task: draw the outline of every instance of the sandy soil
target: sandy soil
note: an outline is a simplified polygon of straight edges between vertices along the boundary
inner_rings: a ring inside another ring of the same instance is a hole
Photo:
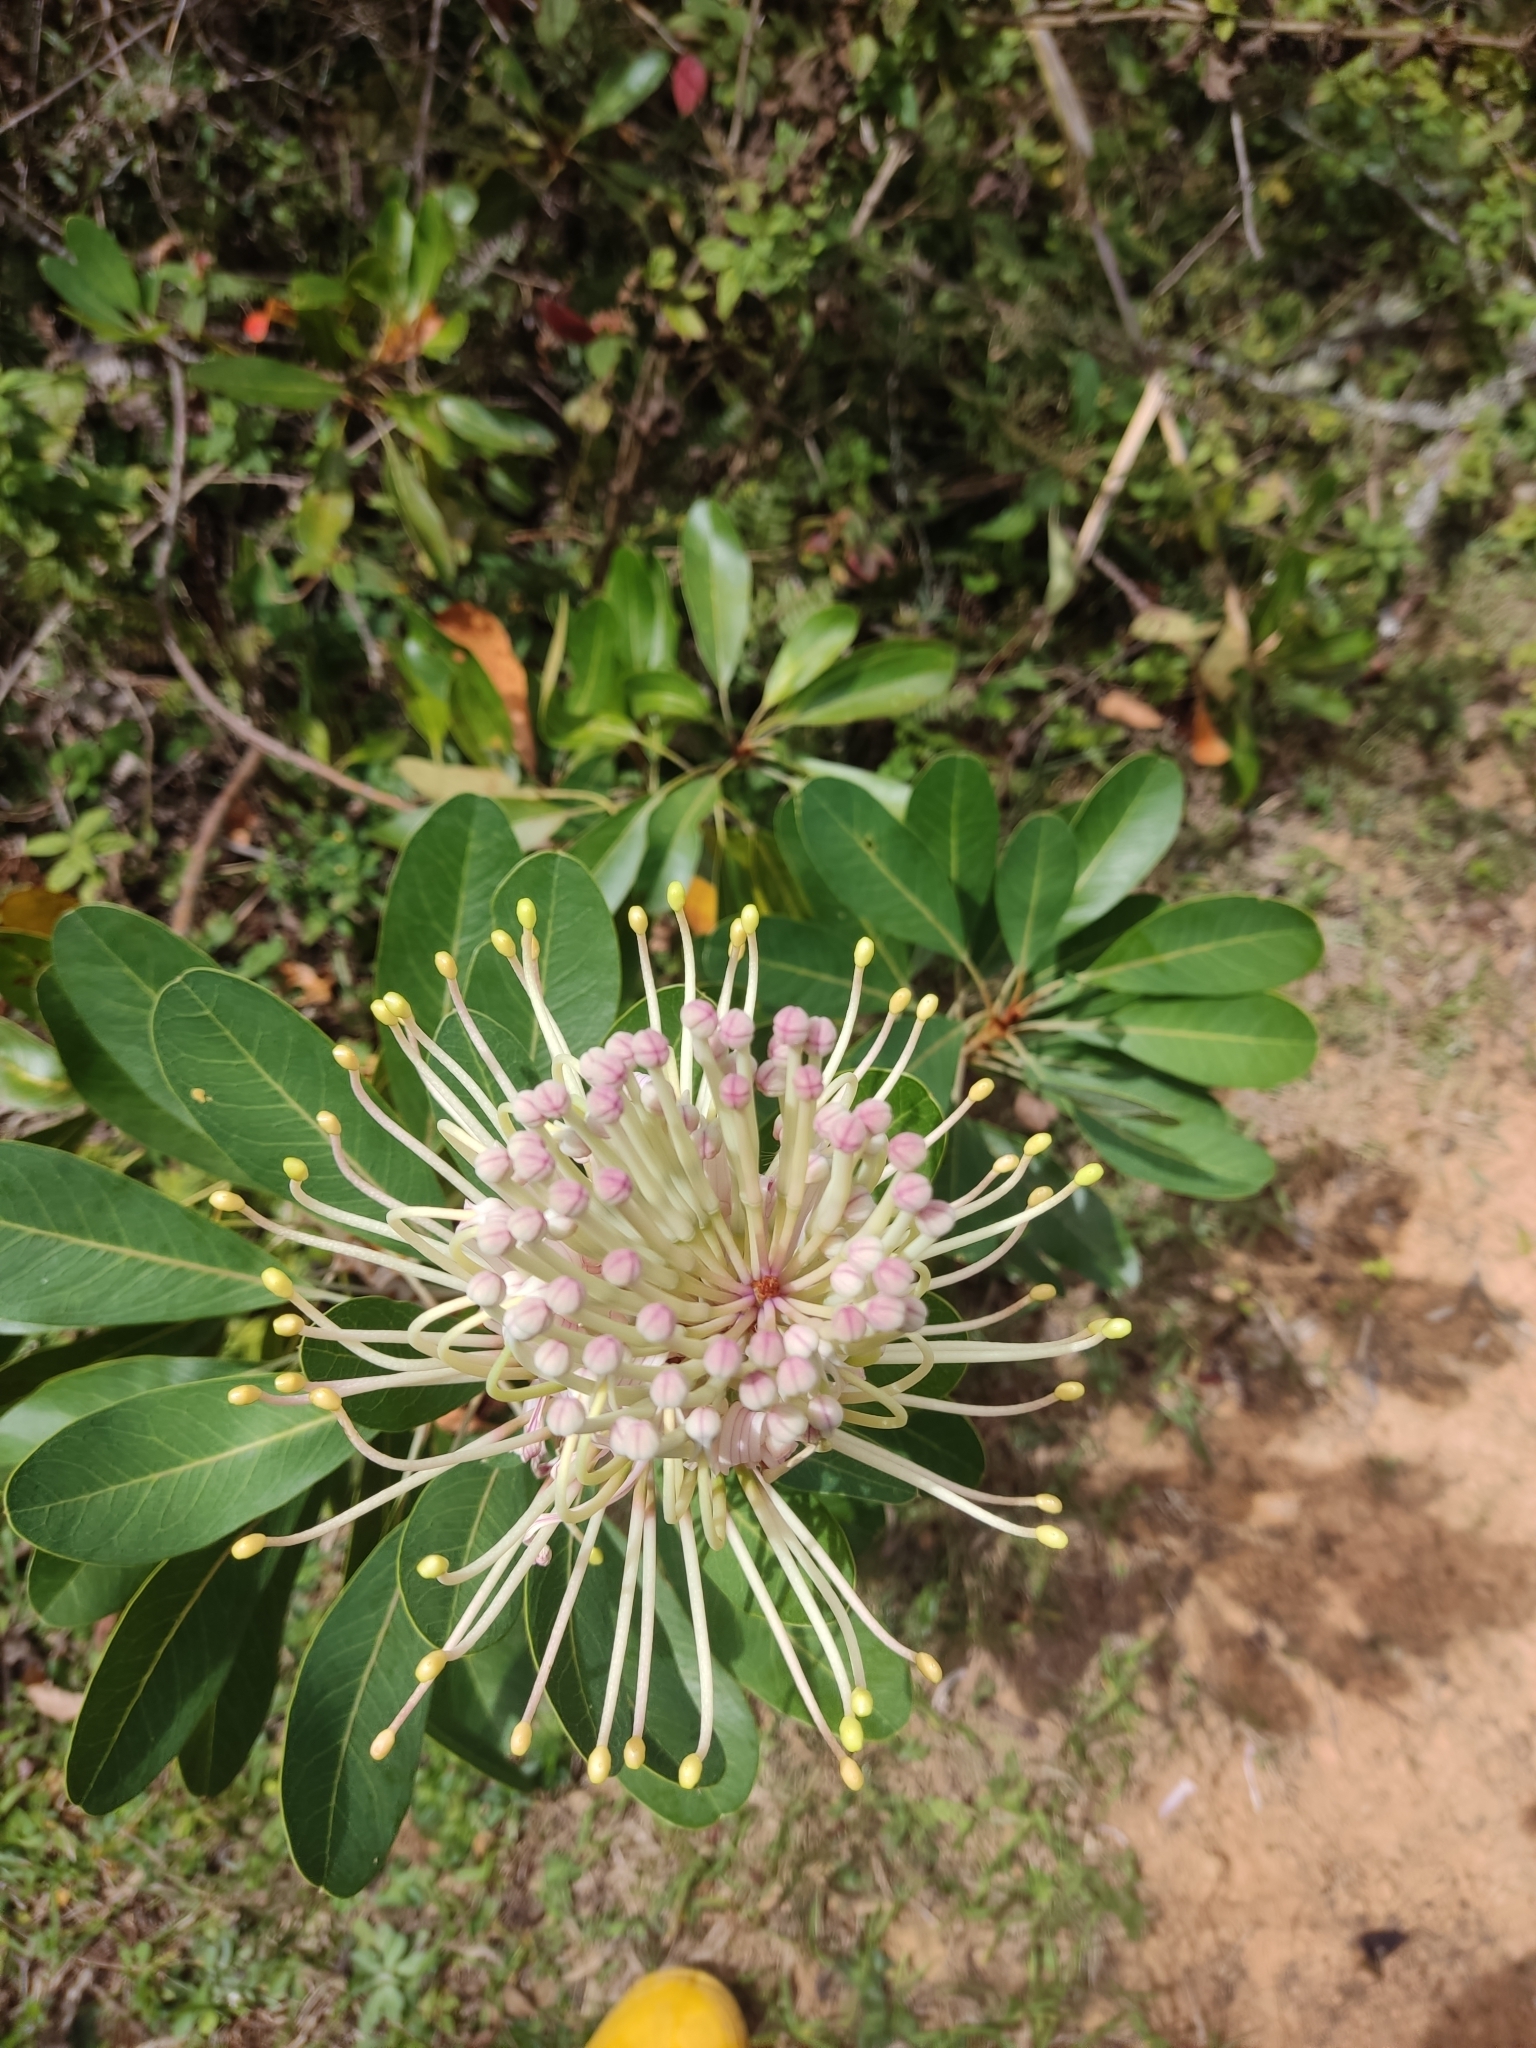
[[[1139,1856],[1152,1923],[1145,1941],[1121,1946],[1110,1967],[1179,2048],[1533,2048],[1536,2038],[1536,1117],[1528,1023],[1536,955],[1536,890],[1493,905],[1448,891],[1432,861],[1402,864],[1378,840],[1279,824],[1268,847],[1274,869],[1326,863],[1331,960],[1305,998],[1335,1015],[1362,1005],[1370,1020],[1351,1050],[1329,1049],[1305,1085],[1236,1104],[1285,1161],[1290,1224],[1227,1256],[1206,1303],[1231,1302],[1229,1330],[1210,1344],[1209,1465],[1173,1430],[1152,1439],[1134,1409],[1112,1411],[1097,1436],[1096,1490],[1118,1513],[1103,1559],[1126,1624],[1156,1639],[1156,1672],[1128,1786],[1107,1818]],[[1475,764],[1461,797],[1529,824],[1525,787],[1496,753]]]

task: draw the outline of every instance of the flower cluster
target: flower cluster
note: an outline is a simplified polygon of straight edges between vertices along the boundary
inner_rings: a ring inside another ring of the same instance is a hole
[[[828,1449],[940,1499],[991,1527],[1059,1549],[1068,1539],[1052,1521],[1020,1526],[1002,1508],[1060,1512],[1051,1495],[999,1501],[928,1471],[882,1442],[921,1410],[1014,1416],[1082,1395],[1072,1379],[1041,1399],[985,1409],[920,1391],[935,1365],[1042,1359],[1126,1334],[1123,1319],[1100,1320],[1062,1343],[1001,1342],[974,1333],[1055,1290],[1040,1285],[996,1315],[961,1324],[936,1296],[1003,1258],[1035,1217],[1101,1175],[1088,1165],[1057,1191],[1018,1192],[1049,1136],[1035,1136],[954,1204],[937,1198],[926,1168],[935,1143],[993,1087],[983,1080],[930,1132],[898,1128],[891,1101],[937,1003],[899,990],[855,1064],[851,1056],[873,946],[861,939],[842,1021],[780,1008],[759,1059],[757,914],[750,905],[735,924],[719,999],[702,996],[680,890],[674,892],[687,971],[676,1044],[665,1033],[641,909],[632,910],[649,1025],[576,1052],[543,997],[534,904],[518,904],[521,937],[491,935],[532,1005],[549,1055],[550,1079],[524,1090],[507,1077],[464,1000],[452,956],[436,955],[450,1000],[495,1092],[422,1029],[404,998],[388,993],[373,1008],[435,1101],[446,1161],[393,1121],[365,1088],[355,1052],[337,1047],[359,1108],[451,1182],[459,1200],[434,1208],[398,1204],[349,1156],[339,1118],[320,1115],[336,1166],[388,1221],[314,1200],[303,1160],[284,1162],[295,1204],[382,1247],[367,1253],[425,1302],[402,1343],[400,1331],[345,1328],[277,1267],[266,1284],[291,1304],[276,1329],[345,1345],[367,1372],[311,1386],[298,1371],[279,1373],[276,1393],[239,1386],[231,1401],[309,1402],[330,1410],[356,1450],[389,1475],[387,1485],[313,1530],[238,1539],[237,1558],[334,1530],[469,1460],[521,1457],[538,1480],[528,1508],[481,1553],[453,1570],[440,1554],[419,1559],[422,1577],[479,1584],[444,1646],[420,1660],[417,1687],[372,1745],[380,1758],[448,1661],[474,1650],[565,1527],[579,1539],[574,1567],[510,1748],[521,1756],[606,1518],[625,1521],[619,1621],[589,1778],[606,1779],[631,1632],[638,1628],[639,1674],[622,1760],[642,1764],[655,1618],[658,1516],[678,1530],[698,1659],[699,1726],[678,1782],[697,1786],[713,1735],[712,1664],[698,1546],[730,1547],[808,1711],[851,1790],[862,1786],[863,1723],[874,1710],[853,1619],[933,1682],[937,1662],[894,1639],[777,1484]],[[398,1386],[473,1389],[507,1413],[440,1452],[423,1429],[404,1458],[375,1447],[346,1413],[349,1397],[379,1391],[381,1370]],[[843,1709],[834,1726],[810,1684],[789,1629],[803,1619],[835,1672]],[[217,1192],[212,1201],[299,1245],[354,1256],[358,1246],[256,1213],[238,1194]],[[746,1503],[783,1575],[776,1601],[736,1521]],[[799,1615],[780,1612],[786,1584]]]

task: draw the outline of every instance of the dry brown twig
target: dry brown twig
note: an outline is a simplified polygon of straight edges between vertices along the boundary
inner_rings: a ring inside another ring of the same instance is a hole
[[[229,779],[204,815],[188,853],[169,923],[171,930],[179,936],[189,936],[198,897],[209,856],[222,831],[234,802],[256,773],[264,757],[262,750],[254,744],[247,746]]]

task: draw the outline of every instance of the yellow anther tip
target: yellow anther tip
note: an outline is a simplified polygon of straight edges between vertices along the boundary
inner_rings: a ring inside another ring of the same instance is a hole
[[[377,1022],[387,1027],[392,1025],[395,1021],[385,1001],[381,998],[375,998],[370,1003],[370,1012]]]
[[[912,991],[908,988],[900,988],[892,994],[888,1004],[888,1013],[893,1016],[899,1016],[908,1008],[912,1001]]]
[[[988,1099],[995,1092],[995,1083],[992,1079],[983,1077],[972,1084],[968,1091],[968,1100],[973,1104],[978,1104]]]
[[[732,920],[729,933],[729,942],[732,949],[739,951],[745,946],[746,934],[745,927],[739,917]]]
[[[514,1728],[511,1734],[509,1745],[511,1755],[520,1758],[527,1754],[531,1746],[533,1735],[533,1727],[529,1721],[520,1721]]]
[[[850,1712],[841,1719],[838,1730],[839,1738],[846,1750],[852,1753],[860,1751],[864,1745],[865,1738],[862,1723],[856,1715]]]
[[[208,1197],[210,1207],[221,1213],[234,1213],[243,1210],[246,1205],[243,1197],[230,1189],[214,1190]]]
[[[666,899],[670,909],[675,913],[680,915],[683,911],[686,899],[686,890],[680,882],[674,880],[667,886]]]
[[[309,1396],[311,1405],[330,1414],[340,1411],[343,1404],[340,1396],[331,1388],[326,1386],[312,1388]]]
[[[937,1659],[927,1652],[917,1652],[913,1661],[920,1675],[930,1684],[936,1685],[942,1680],[943,1670]]]
[[[627,912],[627,922],[632,932],[638,936],[643,935],[648,929],[649,920],[646,912],[642,906],[632,905]]]
[[[1069,1379],[1058,1384],[1054,1391],[1056,1401],[1073,1402],[1083,1398],[1086,1390],[1084,1385],[1081,1381]]]
[[[1087,1187],[1094,1185],[1103,1178],[1104,1168],[1099,1162],[1089,1162],[1077,1170],[1074,1176],[1074,1181],[1078,1186]]]
[[[691,1753],[680,1762],[678,1773],[678,1784],[685,1790],[695,1790],[702,1778],[703,1764],[702,1759],[695,1753]]]
[[[594,1546],[589,1557],[589,1566],[594,1567],[600,1567],[604,1561],[604,1555],[600,1547]]]
[[[1029,1290],[1029,1300],[1042,1303],[1055,1299],[1057,1294],[1057,1288],[1052,1283],[1038,1283]]]
[[[446,1667],[448,1660],[444,1652],[439,1648],[427,1653],[420,1659],[415,1667],[415,1676],[418,1683],[431,1683]]]
[[[1103,1334],[1105,1338],[1112,1341],[1122,1339],[1130,1334],[1133,1327],[1129,1319],[1122,1317],[1111,1317],[1104,1323]]]
[[[1051,1199],[1055,1191],[1045,1186],[1038,1186],[1030,1191],[1026,1199],[1026,1209],[1033,1209]]]
[[[854,963],[857,968],[866,970],[873,961],[875,954],[874,942],[866,936],[857,941],[854,950]]]
[[[1008,1154],[994,1161],[991,1171],[994,1175],[1002,1176],[1014,1172],[1018,1167],[1020,1162],[1017,1155]]]
[[[306,1378],[302,1371],[285,1371],[277,1374],[274,1381],[275,1390],[280,1394],[289,1395],[303,1391],[306,1385]]]
[[[1054,1515],[1062,1513],[1062,1503],[1059,1498],[1051,1494],[1042,1494],[1036,1497],[1035,1505],[1041,1512]]]
[[[449,1569],[449,1559],[440,1553],[431,1553],[425,1555],[418,1560],[416,1567],[417,1574],[424,1580],[437,1580]]]
[[[1022,1149],[1025,1156],[1038,1157],[1048,1150],[1053,1141],[1050,1133],[1038,1133],[1031,1136],[1025,1143]]]
[[[395,1745],[396,1738],[394,1729],[386,1728],[374,1737],[369,1746],[369,1754],[374,1761],[382,1761],[389,1756]]]
[[[537,921],[537,908],[532,898],[524,897],[516,904],[516,914],[520,928],[526,932],[530,932],[535,928]]]
[[[516,953],[516,941],[509,932],[501,928],[497,928],[492,931],[491,940],[494,948],[505,957]]]
[[[452,953],[445,950],[440,950],[434,954],[434,964],[440,975],[446,979],[457,979],[457,963]]]
[[[600,1785],[608,1779],[612,1770],[612,1759],[610,1750],[605,1746],[600,1745],[594,1749],[587,1759],[587,1775],[590,1783]]]
[[[940,1005],[940,998],[935,994],[930,992],[922,997],[918,1002],[915,1014],[917,1019],[925,1023],[935,1015]]]
[[[305,1320],[302,1316],[292,1312],[287,1312],[274,1318],[272,1326],[273,1334],[283,1338],[290,1338],[302,1335],[307,1327]]]
[[[387,991],[383,999],[385,1005],[392,1017],[403,1023],[412,1019],[413,1015],[412,1007],[406,998],[397,991]]]
[[[333,1048],[332,1057],[338,1066],[349,1072],[358,1072],[361,1065],[359,1057],[350,1047],[339,1045]]]
[[[255,1385],[247,1383],[230,1388],[227,1399],[229,1405],[240,1407],[254,1404],[261,1399],[262,1389]]]
[[[231,1556],[238,1561],[246,1561],[256,1556],[266,1547],[267,1539],[263,1533],[253,1532],[238,1538],[231,1546]]]
[[[283,1171],[290,1181],[302,1184],[308,1179],[310,1169],[305,1161],[295,1156],[288,1156],[282,1161]]]
[[[623,1759],[625,1767],[631,1769],[639,1769],[644,1765],[646,1757],[646,1745],[643,1737],[633,1736],[624,1744]]]
[[[742,907],[740,919],[745,933],[750,936],[757,931],[761,918],[761,912],[755,902],[750,902]]]
[[[316,1116],[315,1121],[318,1128],[325,1134],[332,1137],[339,1136],[341,1132],[341,1126],[339,1118],[333,1113],[329,1111],[321,1111]]]
[[[846,1756],[841,1759],[839,1766],[839,1774],[846,1788],[851,1792],[857,1792],[863,1789],[865,1780],[863,1771],[851,1756]]]
[[[1068,1547],[1069,1538],[1066,1532],[1053,1525],[1047,1524],[1039,1527],[1032,1532],[1039,1543],[1045,1548],[1056,1551],[1061,1551]]]
[[[873,1715],[875,1703],[873,1696],[867,1687],[855,1687],[850,1696],[850,1702],[853,1713],[863,1719]]]

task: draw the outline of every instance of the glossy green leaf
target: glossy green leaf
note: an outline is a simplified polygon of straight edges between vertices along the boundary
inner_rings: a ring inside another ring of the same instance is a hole
[[[975,911],[985,904],[991,892],[996,865],[999,813],[991,779],[983,763],[971,754],[950,754],[931,762],[913,785],[905,820],[906,827],[925,844],[958,892]]]
[[[1137,1060],[1205,1087],[1271,1088],[1306,1074],[1316,1054],[1317,1034],[1311,1019],[1295,1005],[1276,995],[1256,994],[1224,999],[1150,999],[1134,1001],[1113,1013],[1121,1050]]]
[[[0,1145],[0,1265],[6,1273],[4,1308],[7,1318],[46,1327],[108,1326],[239,1313],[271,1302],[258,1277],[265,1262],[256,1248],[199,1213],[183,1210],[148,1187],[75,1156],[8,1141]]]
[[[760,709],[769,711],[815,683],[846,651],[858,634],[861,615],[851,606],[833,605],[812,613],[786,638],[765,679]]]
[[[691,678],[676,670],[655,672],[645,671],[630,676],[626,685],[629,714],[637,720],[655,718],[668,723],[682,721],[706,723],[713,719],[716,711],[702,687]]]
[[[799,826],[808,852],[831,888],[856,915],[870,918],[878,928],[956,958],[965,952],[964,928],[954,890],[921,840],[863,792],[847,784],[823,781],[810,784],[796,799]]]
[[[578,725],[596,718],[621,715],[625,706],[624,677],[629,667],[627,637],[619,616],[607,599],[594,598],[580,608],[571,619],[565,660],[571,681],[552,703],[567,737]]]
[[[867,719],[895,719],[915,712],[945,694],[953,680],[957,660],[955,648],[939,641],[887,639],[855,653],[832,667],[807,693],[794,700],[791,716],[796,725],[843,725]]]
[[[27,1572],[27,1598],[40,1617],[51,1626],[78,1631],[89,1627],[105,1616],[118,1614],[147,1576],[142,1565],[118,1566],[87,1564],[35,1548]]]
[[[1010,837],[998,867],[995,895],[998,923],[1012,959],[1031,972],[1049,953],[1073,895],[1078,873],[1077,848],[1071,832],[1058,816],[1044,812],[1025,820]]]
[[[1078,854],[1078,875],[1073,897],[1061,921],[1060,932],[1069,935],[1099,918],[1140,882],[1166,853],[1177,833],[1183,810],[1183,781],[1177,766],[1164,756],[1147,752],[1130,758],[1111,771],[1078,808],[1070,823]]]
[[[571,1047],[579,1053],[609,1035],[618,1007],[623,978],[611,913],[595,881],[582,864],[566,853],[540,852],[525,858],[498,891],[493,906],[494,924],[518,933],[517,902],[529,897],[538,912],[535,932],[540,945],[539,968],[545,1001]],[[490,968],[477,969],[473,1003],[514,1022],[516,1004],[481,1002],[479,973]],[[514,979],[510,965],[494,955],[502,973],[501,989]],[[541,1071],[547,1071],[547,1055],[541,1047],[537,1061]]]
[[[263,356],[228,356],[212,358],[189,369],[186,379],[192,388],[242,403],[279,410],[315,411],[343,397],[345,387],[304,367]]]
[[[668,786],[649,823],[647,852],[638,881],[639,895],[653,915],[667,909],[667,888],[675,881],[686,889],[703,865],[703,827],[711,817],[720,799],[720,780],[715,775],[679,779]]]
[[[686,1607],[664,1574],[658,1573],[655,1641],[645,1738],[648,1754],[640,1770],[619,1769],[618,1782],[664,1818],[679,1825],[701,1827],[742,1805],[755,1780],[758,1757],[757,1734],[751,1711],[729,1672],[714,1658],[715,1726],[700,1785],[686,1792],[676,1783],[679,1764],[694,1748],[699,1726],[697,1657]],[[619,1528],[627,1524],[627,1508],[602,1536],[603,1565],[589,1569],[550,1674],[549,1700],[574,1745],[586,1756],[595,1747],[617,1623],[624,1545]],[[574,1559],[578,1540],[564,1528],[553,1533],[551,1564],[533,1573],[526,1585],[528,1634],[535,1656],[543,1656]],[[638,1612],[630,1632],[611,1747],[617,1760],[632,1724],[638,1660]]]
[[[503,1099],[510,1091],[518,1091],[535,1086],[544,1077],[548,1062],[533,1041],[531,1010],[522,1013],[519,1025],[513,1027],[469,1004],[470,1018],[501,1073],[489,1065],[456,1012],[440,1025],[435,1037],[444,1052],[478,1080],[493,1102]],[[501,973],[509,972],[488,948],[484,955],[477,957],[475,986],[484,992],[491,980],[501,983]],[[497,996],[505,998],[505,986],[497,987]]]
[[[405,1527],[396,1527],[370,1555],[325,1616],[301,1665],[288,1718],[281,1777],[282,1812],[293,1859],[308,1880],[337,1896],[352,1896],[380,1870],[407,1810],[426,1721],[422,1708],[406,1721],[389,1755],[377,1762],[368,1747],[415,1688],[414,1669],[423,1644],[404,1607],[395,1573]]]
[[[579,135],[583,138],[622,121],[656,90],[668,74],[670,60],[665,50],[653,48],[635,56],[621,59],[604,72],[594,88],[583,115]]]
[[[196,969],[181,977],[157,997],[152,1019],[154,1043],[164,1069],[186,1090],[188,1107],[208,1134],[238,1165],[241,1182],[280,1193],[288,1187],[283,1158],[294,1155],[310,1165],[309,1193],[320,1200],[364,1216],[383,1210],[342,1175],[314,1118],[327,1109],[340,1119],[346,1153],[374,1183],[402,1203],[429,1204],[440,1200],[439,1183],[426,1165],[360,1107],[324,1033],[274,992],[220,969]]]
[[[669,580],[664,565],[630,546],[615,550],[603,587],[603,595],[619,623],[627,670],[665,672],[675,668],[678,643],[678,623]]]
[[[1234,895],[1200,899],[1164,907],[1133,926],[1100,955],[1083,977],[1096,984],[1144,995],[1222,997],[1275,989],[1310,972],[1322,956],[1322,939],[1314,919],[1292,905],[1256,897]]]
[[[486,405],[460,394],[447,394],[438,399],[438,412],[449,430],[484,455],[512,454],[524,456],[543,456],[552,453],[558,445],[557,436],[547,427],[529,417]]]
[[[9,1008],[36,1021],[40,1018],[37,990],[37,982],[51,960],[51,940],[39,934],[19,931],[0,930],[0,998]]]
[[[69,912],[54,930],[53,977],[41,992],[49,1027],[80,1092],[91,1106],[129,1135],[221,1177],[233,1177],[234,1165],[189,1114],[184,1096],[171,1084],[154,1049],[151,1024],[155,996],[187,969],[212,965],[206,954],[156,920],[116,905],[92,904]]]
[[[167,1356],[145,1353],[129,1356],[117,1356],[70,1368],[31,1388],[0,1417],[0,1479],[4,1478],[39,1446],[71,1422],[149,1389],[228,1374],[230,1367],[228,1360],[202,1356]]]
[[[250,1375],[226,1374],[194,1382],[150,1389],[70,1423],[46,1440],[12,1474],[6,1494],[6,1510],[18,1531],[40,1547],[88,1562],[125,1564],[153,1562],[207,1545],[281,1505],[337,1465],[346,1443],[332,1417],[309,1406],[229,1406],[228,1391]]]
[[[938,1015],[924,1027],[917,1049],[906,1070],[915,1079],[921,1082],[947,1110],[954,1102],[958,1083],[960,1059],[967,1035],[967,1024],[964,1018]]]
[[[631,902],[633,887],[646,855],[650,819],[662,798],[660,791],[599,822],[571,844],[569,851],[592,876],[611,916]]]
[[[29,1116],[50,1111],[61,1117],[78,1112],[84,1106],[72,1086],[54,1046],[9,1017],[0,1016],[0,1110],[18,1111]]]
[[[136,316],[143,310],[143,302],[139,278],[128,255],[111,233],[83,214],[74,214],[66,221],[64,232],[66,246],[83,279],[92,291],[118,312]]]
[[[1242,1200],[1260,1191],[1273,1177],[1276,1164],[1265,1149],[1236,1130],[1225,1117],[1215,1126],[1205,1121],[1173,1122],[1156,1119],[1108,1118],[1080,1108],[1073,1113],[1080,1132],[1099,1157],[1115,1171],[1194,1198],[1212,1200]]]
[[[798,1005],[814,1015],[829,1015],[841,1028],[853,979],[853,936],[831,932],[818,924],[774,917],[761,920],[757,935],[760,967],[759,1015],[770,1015],[781,1006]],[[896,984],[877,958],[865,972],[866,1011],[882,1011]],[[725,961],[726,935],[721,934],[705,956],[717,981]]]
[[[1041,963],[1044,970],[1062,975],[1080,975],[1123,934],[1162,906],[1164,899],[1153,892],[1134,891],[1097,919],[1065,938],[1059,938],[1052,958]]]
[[[429,1695],[427,1733],[479,1772],[522,1789],[536,1789],[544,1776],[545,1756],[541,1755],[540,1729],[536,1727],[534,1748],[524,1760],[510,1756],[509,1741],[533,1687],[535,1668],[519,1610],[517,1627],[493,1646],[452,1661],[435,1682]],[[562,1732],[550,1731],[563,1765],[569,1754]]]
[[[287,1616],[295,1580],[305,1554],[303,1545],[265,1554],[269,1568],[222,1684],[180,1747],[177,1760],[184,1783],[195,1796],[206,1798],[222,1793],[232,1783],[266,1724],[276,1691]],[[301,1511],[301,1520],[308,1520],[314,1493]]]
[[[346,1397],[346,1410],[351,1419],[363,1430],[407,1431],[450,1412],[483,1389],[483,1381],[458,1376],[443,1386],[394,1388],[387,1368],[359,1357],[337,1340],[307,1334],[300,1343],[300,1365],[312,1381],[364,1378],[378,1379],[382,1391]],[[420,1310],[419,1304],[378,1297],[357,1296],[330,1305],[327,1312],[332,1323],[342,1328],[376,1331],[405,1331]],[[370,1348],[417,1363],[434,1362],[415,1345],[374,1338]]]
[[[728,511],[710,499],[699,499],[691,506],[683,525],[681,541],[681,584],[700,659],[719,689],[726,692],[736,672],[750,626],[753,577],[751,563]]]
[[[399,1559],[400,1589],[409,1615],[426,1641],[442,1647],[485,1582],[478,1577],[452,1587],[420,1577],[415,1567],[421,1558],[435,1553],[448,1557],[450,1569],[458,1569],[482,1554],[511,1528],[532,1502],[538,1485],[531,1468],[519,1457],[499,1457],[449,1468],[428,1483],[418,1498]],[[481,1642],[488,1647],[522,1624],[524,1603],[518,1594],[506,1606]]]
[[[430,573],[450,582],[456,575],[458,565],[453,543],[444,517],[413,455],[401,447],[397,437],[392,436],[384,443],[384,470],[389,492],[403,525]]]

